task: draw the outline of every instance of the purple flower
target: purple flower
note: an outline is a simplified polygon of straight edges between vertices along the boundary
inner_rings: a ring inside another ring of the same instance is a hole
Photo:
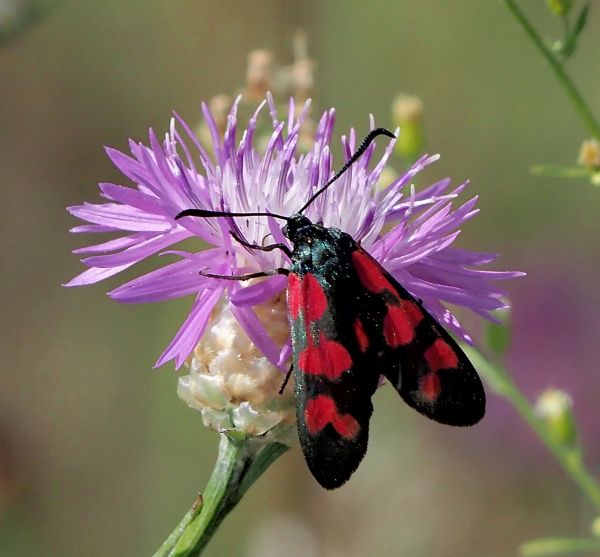
[[[148,146],[130,141],[131,156],[107,147],[108,157],[134,185],[100,184],[101,194],[108,202],[70,207],[68,212],[88,223],[74,228],[72,232],[117,233],[116,239],[76,250],[88,268],[65,286],[87,285],[106,279],[155,254],[169,254],[177,260],[126,283],[108,293],[111,298],[126,303],[154,302],[186,296],[195,296],[187,319],[156,363],[157,367],[173,358],[178,368],[196,346],[206,327],[216,303],[225,295],[230,299],[232,312],[246,333],[270,361],[283,369],[291,351],[289,341],[282,346],[274,342],[254,311],[254,306],[271,299],[285,290],[287,279],[279,274],[251,284],[217,280],[201,275],[200,271],[217,274],[239,274],[288,266],[287,256],[277,249],[269,253],[246,249],[231,238],[232,231],[251,243],[263,245],[275,242],[288,243],[277,220],[265,217],[173,219],[183,209],[196,208],[245,212],[257,210],[292,216],[342,163],[333,163],[330,151],[335,115],[333,108],[321,116],[312,148],[307,154],[298,154],[299,130],[309,106],[308,102],[297,117],[294,101],[290,100],[287,120],[279,121],[273,100],[269,95],[249,121],[246,129],[238,135],[237,100],[231,110],[224,136],[220,137],[215,123],[205,104],[201,107],[212,138],[212,158],[180,115],[175,115],[162,143],[150,129]],[[504,292],[491,281],[518,276],[522,273],[483,270],[478,267],[496,260],[495,254],[472,252],[452,246],[463,224],[477,214],[475,196],[456,208],[452,204],[467,183],[451,188],[449,177],[417,192],[410,180],[439,156],[422,156],[407,172],[382,189],[377,185],[394,145],[390,142],[380,160],[370,168],[374,145],[331,187],[306,210],[307,218],[348,232],[414,295],[421,300],[434,317],[467,342],[472,341],[455,317],[442,302],[464,307],[491,320],[490,312],[505,307]],[[263,155],[254,148],[257,118],[267,103],[274,128]],[[210,247],[194,251],[164,251],[171,246],[194,236]],[[340,139],[347,159],[357,147],[355,132]]]

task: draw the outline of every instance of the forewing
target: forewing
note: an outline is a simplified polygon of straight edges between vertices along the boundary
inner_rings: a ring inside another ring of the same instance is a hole
[[[350,304],[340,305],[339,300],[352,295],[352,286],[339,263],[312,267],[306,262],[289,275],[288,300],[293,346],[293,361],[296,395],[298,430],[302,449],[310,471],[324,488],[333,489],[346,482],[359,465],[367,449],[369,421],[372,411],[371,397],[377,387],[378,373],[367,364],[351,325],[356,319],[354,307]],[[343,253],[337,255],[344,261]]]
[[[425,310],[420,302],[413,297],[363,249],[356,245],[356,249],[351,253],[353,272],[361,293],[357,300],[357,314],[360,318],[364,336],[368,340],[367,355],[372,357],[374,366],[381,367],[380,371],[390,382],[409,405],[428,417],[438,422],[451,425],[464,426],[475,424],[483,417],[485,410],[485,393],[481,382],[474,368],[460,347],[438,322]]]

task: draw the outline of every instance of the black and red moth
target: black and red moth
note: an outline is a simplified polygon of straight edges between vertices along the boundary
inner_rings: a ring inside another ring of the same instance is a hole
[[[426,311],[421,302],[410,294],[346,232],[313,223],[301,213],[360,156],[377,135],[395,136],[387,130],[379,128],[370,132],[359,148],[338,173],[311,197],[301,210],[293,216],[269,215],[287,221],[283,231],[294,247],[291,251],[285,244],[262,246],[250,244],[234,235],[235,239],[248,248],[265,251],[281,248],[291,259],[290,267],[238,276],[205,275],[220,279],[241,280],[276,274],[288,275],[287,301],[292,341],[298,432],[303,452],[311,473],[324,488],[333,489],[345,483],[357,468],[367,449],[369,422],[373,409],[371,398],[383,376],[392,384],[406,403],[429,418],[444,424],[466,426],[477,423],[485,413],[485,392],[475,369],[449,333]],[[234,213],[188,208],[176,216],[219,217],[266,216],[266,213]]]

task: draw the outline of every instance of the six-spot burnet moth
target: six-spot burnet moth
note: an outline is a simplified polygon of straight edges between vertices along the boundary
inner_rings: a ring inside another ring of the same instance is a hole
[[[389,130],[379,128],[370,132],[361,145],[338,173],[315,193],[295,215],[288,216],[266,213],[239,213],[187,208],[175,217],[233,217],[268,216],[286,221],[283,232],[293,245],[292,251],[286,244],[252,245],[234,234],[234,239],[247,248],[264,251],[279,249],[288,255],[291,262],[289,267],[237,276],[204,274],[217,279],[244,280],[276,274],[288,275],[287,299],[293,352],[292,370],[294,374],[298,432],[303,452],[311,473],[324,488],[333,489],[345,483],[356,469],[366,452],[370,419],[373,409],[371,399],[383,374],[408,405],[437,422],[458,426],[474,425],[484,416],[485,394],[479,377],[464,353],[450,335],[424,308],[421,302],[410,294],[346,232],[312,223],[302,212],[360,157],[377,135],[395,137]]]

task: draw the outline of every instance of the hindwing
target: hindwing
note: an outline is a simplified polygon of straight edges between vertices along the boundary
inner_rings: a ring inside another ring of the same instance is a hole
[[[356,312],[359,317],[365,334],[371,343],[366,352],[376,366],[395,388],[407,404],[428,417],[440,423],[458,426],[474,425],[483,417],[485,410],[485,395],[483,386],[474,368],[455,340],[425,309],[421,303],[411,295],[364,250],[356,244],[356,249],[351,252],[352,266],[361,294],[357,297]]]

